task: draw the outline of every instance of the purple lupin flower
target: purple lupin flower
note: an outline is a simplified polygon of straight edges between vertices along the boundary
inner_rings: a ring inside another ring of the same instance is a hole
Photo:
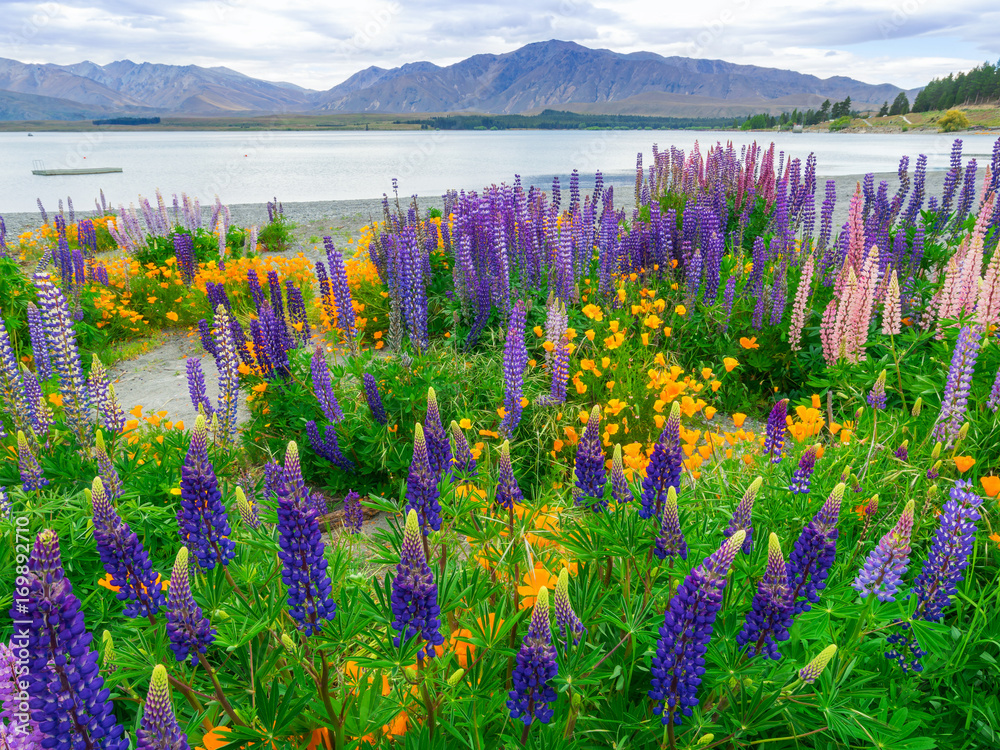
[[[445,642],[440,630],[440,611],[437,601],[437,590],[431,569],[426,560],[417,512],[411,507],[407,512],[399,562],[392,583],[391,602],[393,617],[392,627],[397,633],[393,638],[394,645],[398,647],[402,641],[412,638],[419,638],[432,648]],[[422,660],[434,652],[421,645],[417,660]]]
[[[950,365],[940,414],[935,424],[932,435],[934,439],[945,441],[949,447],[954,443],[965,417],[975,364],[978,357],[982,334],[982,328],[966,326],[962,328],[958,338]]]
[[[89,381],[90,395],[90,400],[97,408],[100,418],[100,424],[113,434],[118,434],[124,429],[125,421],[125,414],[116,397],[106,369],[96,354],[93,358]]]
[[[432,531],[439,531],[441,524],[438,478],[431,467],[428,449],[422,425],[418,423],[415,428],[413,455],[407,480],[407,495],[406,510],[413,510],[417,512],[421,528],[426,536]]]
[[[455,442],[455,447],[452,460],[451,472],[453,482],[457,479],[456,474],[462,475],[466,478],[471,478],[477,476],[477,466],[476,461],[472,454],[467,438],[457,422],[453,420],[450,424],[451,432]]]
[[[363,510],[360,502],[361,496],[352,490],[349,490],[344,500],[344,518],[343,522],[345,530],[350,534],[355,535],[360,534],[363,523]]]
[[[47,529],[39,533],[27,563],[26,612],[21,604],[10,611],[14,626],[13,640],[26,641],[25,649],[29,655],[28,673],[22,676],[22,685],[26,681],[32,720],[37,724],[42,736],[41,747],[62,750],[85,748],[96,750],[127,750],[128,740],[113,713],[113,708],[98,668],[98,653],[91,649],[92,635],[87,632],[79,601],[63,568],[58,537],[54,531]]]
[[[501,445],[498,469],[498,475],[496,491],[496,503],[502,508],[506,510],[512,509],[514,505],[522,502],[523,498],[514,474],[511,460],[509,440]]]
[[[15,354],[11,345],[4,321],[0,317],[0,398],[6,412],[14,421],[16,425],[22,425],[30,419],[30,405],[25,402],[25,392],[20,368]],[[2,430],[2,423],[0,423],[0,430]]]
[[[667,488],[666,496],[663,503],[660,531],[653,550],[658,559],[663,560],[669,557],[678,557],[683,560],[687,560],[687,542],[680,527],[677,492],[672,485]]]
[[[110,575],[113,584],[119,587],[117,598],[125,603],[124,611],[125,617],[154,617],[165,603],[159,576],[153,568],[143,545],[127,523],[120,516],[107,494],[100,478],[94,478],[91,495],[95,543],[106,573]]]
[[[554,713],[550,706],[557,698],[556,692],[549,683],[559,673],[555,649],[551,642],[551,630],[549,616],[548,589],[543,586],[538,592],[528,630],[516,659],[512,677],[512,687],[507,704],[512,719],[519,719],[528,727],[536,720],[544,724],[550,721]]]
[[[242,487],[237,486],[235,493],[237,508],[240,514],[241,522],[247,527],[255,530],[260,528],[261,524],[258,505],[255,500],[248,499]]]
[[[277,505],[279,544],[279,557],[282,562],[282,580],[288,591],[288,610],[307,637],[321,631],[324,621],[334,620],[336,613],[336,605],[332,596],[332,585],[327,571],[328,562],[325,556],[325,548],[315,509],[310,507],[309,496],[302,477],[297,445],[294,441],[289,443],[286,453],[283,478],[287,492],[279,497]]]
[[[886,407],[886,392],[885,388],[887,371],[883,369],[877,378],[873,387],[867,397],[867,402],[870,407],[877,410],[884,410]]]
[[[805,450],[800,458],[797,468],[793,473],[789,487],[789,491],[793,493],[804,494],[808,494],[811,486],[811,477],[814,471],[818,452],[818,445],[814,445],[809,447]]]
[[[212,337],[212,327],[206,319],[200,319],[198,323],[199,335],[200,341],[204,350],[218,360],[218,349]]]
[[[65,296],[45,274],[35,274],[34,281],[41,307],[46,339],[50,347],[53,367],[59,378],[60,391],[63,397],[63,406],[68,425],[82,444],[87,444],[87,431],[90,421],[89,409],[90,401],[84,378],[70,312]]]
[[[387,425],[388,421],[387,415],[374,376],[366,372],[363,377],[364,386],[367,403],[376,422],[382,425]]]
[[[215,631],[192,596],[189,574],[189,555],[187,547],[181,547],[173,565],[168,593],[166,630],[170,641],[170,647],[179,663],[188,660],[192,666],[198,662],[200,654],[206,653],[208,646],[215,641]]]
[[[27,307],[27,318],[32,351],[35,370],[40,380],[45,381],[52,378],[52,367],[48,343],[45,337],[44,326],[40,310],[33,302],[28,302]]]
[[[317,346],[311,359],[311,366],[313,389],[322,410],[328,421],[338,423],[344,419],[344,415],[334,392],[328,365],[322,348]]]
[[[549,406],[563,404],[566,400],[567,386],[569,371],[569,361],[571,344],[568,337],[564,332],[556,344],[550,358],[551,377],[550,386],[550,392],[537,398],[535,403],[540,406]]]
[[[439,478],[450,470],[452,458],[450,442],[442,422],[435,391],[432,387],[428,389],[427,410],[424,424],[429,460],[433,474]]]
[[[569,570],[564,566],[559,575],[555,590],[553,603],[556,617],[556,621],[560,631],[560,637],[568,643],[571,638],[574,645],[579,643],[580,637],[587,629],[573,609],[569,597]]]
[[[136,750],[189,750],[189,745],[185,734],[181,731],[171,704],[167,672],[163,665],[157,665],[153,671],[140,725],[136,733]]]
[[[237,426],[237,416],[239,389],[239,361],[229,314],[223,305],[219,305],[216,310],[214,324],[218,354],[219,398],[216,411],[220,424],[220,432],[215,435],[216,441],[221,436],[226,443],[231,444],[235,441]]]
[[[781,461],[784,447],[788,399],[781,399],[775,404],[770,413],[767,422],[764,449],[764,456],[771,455],[771,463],[776,464]]]
[[[753,541],[752,509],[758,493],[762,485],[763,479],[759,476],[750,485],[735,509],[728,526],[723,535],[728,538],[738,531],[744,531],[745,535],[742,547],[742,552],[747,555],[752,551]]]
[[[304,299],[300,288],[294,285],[290,279],[285,279],[288,313],[291,326],[296,335],[300,338],[303,346],[308,345],[312,335],[311,327],[309,323]]]
[[[881,602],[895,601],[895,596],[908,563],[910,551],[910,537],[913,524],[914,502],[911,498],[907,503],[894,528],[884,535],[866,559],[852,585],[859,593],[862,599],[874,593]]]
[[[17,430],[17,446],[18,466],[22,484],[22,488],[25,492],[38,491],[49,484],[49,480],[44,475],[23,431]]]
[[[608,504],[605,498],[606,475],[604,450],[601,444],[600,431],[601,411],[599,405],[595,405],[591,411],[583,434],[579,440],[575,462],[576,485],[581,494],[579,504],[587,504],[594,513],[598,512]]]
[[[743,542],[744,532],[740,531],[722,543],[718,549],[692,570],[679,586],[666,611],[652,662],[652,685],[648,697],[663,704],[655,707],[654,712],[662,715],[662,724],[681,723],[681,716],[691,716],[693,707],[698,705],[697,693],[704,670],[704,656],[714,628],[715,619],[722,605],[723,593],[730,567]]]
[[[190,399],[193,407],[197,413],[203,414],[206,418],[210,418],[214,413],[214,409],[208,397],[203,370],[199,359],[190,356],[186,361],[186,370]]]
[[[847,486],[842,482],[837,484],[828,498],[799,536],[789,557],[787,568],[789,592],[789,602],[793,608],[793,615],[811,610],[811,604],[819,601],[819,593],[826,586],[826,580],[835,557],[838,532],[837,525],[842,498]]]
[[[306,431],[310,446],[319,456],[345,471],[352,472],[355,468],[353,462],[344,455],[339,445],[339,440],[335,425],[325,425],[323,437],[320,437],[317,425],[313,419],[306,423]]]
[[[36,750],[41,747],[43,737],[36,723],[32,720],[29,706],[24,700],[27,696],[20,684],[23,678],[20,665],[14,651],[23,648],[28,644],[26,638],[14,639],[10,645],[0,642],[0,707],[0,746],[7,750]],[[25,710],[20,710],[23,703]]]
[[[988,408],[995,413],[1000,409],[1000,369],[999,367],[987,401],[987,408]]]
[[[632,492],[625,474],[622,458],[622,450],[620,444],[616,444],[613,455],[611,475],[612,495],[616,504],[620,506],[633,500]]]
[[[524,369],[527,365],[528,357],[524,334],[526,313],[523,301],[518,301],[513,307],[509,315],[503,361],[503,368],[505,388],[505,415],[498,429],[501,435],[509,437],[515,432],[520,422],[522,411]]]
[[[98,472],[108,496],[113,500],[121,497],[123,490],[123,484],[110,456],[104,439],[103,432],[96,430],[95,455],[98,466]]]
[[[782,657],[775,643],[789,639],[788,629],[792,623],[792,606],[788,598],[787,571],[777,535],[771,532],[769,538],[767,564],[764,576],[758,584],[757,590],[743,626],[735,641],[742,647],[750,645],[747,652],[750,657],[761,653],[771,660],[778,660]]]
[[[53,423],[54,419],[51,409],[43,397],[40,384],[35,374],[22,365],[22,378],[24,386],[24,399],[31,424],[31,429],[35,436],[44,442]]]
[[[177,513],[177,520],[181,539],[194,553],[200,567],[205,570],[212,570],[217,563],[225,567],[235,555],[235,544],[228,538],[231,532],[227,513],[214,469],[207,452],[208,436],[204,417],[199,415],[196,420],[189,447],[181,473],[181,500]]]
[[[908,440],[904,440],[894,452],[894,456],[901,461],[908,462]]]
[[[341,252],[337,249],[330,237],[323,237],[324,243],[326,249],[330,275],[329,281],[337,312],[336,326],[342,331],[346,341],[355,347],[356,329],[356,322],[352,297]]]
[[[832,644],[824,649],[805,666],[799,670],[799,678],[803,683],[812,684],[817,680],[825,670],[827,666],[837,651],[837,646]]]
[[[12,507],[6,487],[0,484],[0,519],[10,519],[12,512]]]
[[[660,437],[651,454],[646,475],[642,483],[640,518],[661,517],[663,503],[668,487],[673,487],[675,492],[679,492],[683,457],[680,442],[680,405],[678,401],[674,401]]]

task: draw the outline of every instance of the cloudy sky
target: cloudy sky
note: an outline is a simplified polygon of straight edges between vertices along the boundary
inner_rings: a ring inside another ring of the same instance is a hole
[[[177,64],[224,65],[258,78],[287,81],[311,88],[326,90],[367,65],[391,67],[423,59],[443,66],[477,53],[510,51],[530,42],[557,39],[624,52],[645,50],[661,54],[711,58],[794,70],[824,77],[844,75],[872,83],[890,82],[908,88],[925,84],[930,78],[1000,58],[1000,5],[994,0],[809,0],[701,0],[693,4],[643,0],[388,0],[318,3],[313,0],[173,0],[158,2],[134,0],[68,0],[56,4],[3,1],[0,56],[28,62],[74,63],[86,59],[102,64],[121,59]]]

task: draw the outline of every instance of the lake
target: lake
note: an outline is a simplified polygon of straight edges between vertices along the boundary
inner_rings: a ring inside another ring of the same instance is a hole
[[[599,168],[612,184],[631,185],[637,152],[642,151],[648,164],[652,143],[689,149],[697,139],[704,153],[710,144],[732,140],[737,147],[753,142],[770,143],[802,159],[815,151],[821,177],[896,171],[900,155],[909,154],[912,166],[918,153],[927,154],[930,170],[946,170],[953,136],[930,134],[867,135],[863,134],[699,132],[695,131],[401,131],[305,132],[301,131],[211,132],[141,132],[34,133],[0,133],[0,213],[35,211],[38,197],[51,212],[60,198],[71,196],[77,209],[90,209],[101,188],[113,204],[134,202],[139,194],[151,197],[158,187],[169,203],[171,194],[185,192],[209,203],[217,193],[226,204],[261,203],[275,196],[286,202],[377,198],[392,189],[391,178],[398,177],[401,195],[438,196],[448,188],[477,189],[493,183],[510,182],[518,172],[525,184],[550,184],[553,175],[566,175],[579,168],[585,187]],[[123,167],[122,174],[43,177],[30,174],[36,160],[46,168]],[[963,134],[965,157],[976,156],[981,170],[990,156],[997,134]]]

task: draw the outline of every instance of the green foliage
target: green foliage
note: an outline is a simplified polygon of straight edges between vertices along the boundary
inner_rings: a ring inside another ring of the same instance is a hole
[[[265,252],[283,252],[289,249],[292,243],[292,236],[291,231],[295,225],[281,213],[276,212],[273,220],[263,227],[258,236],[258,242]]]
[[[191,237],[194,250],[195,263],[204,263],[220,259],[218,235],[207,229],[201,227],[193,232],[179,226],[174,228],[172,234],[166,237],[151,235],[147,238],[147,247],[140,250],[134,256],[139,263],[144,266],[150,263],[160,266],[176,256],[174,248],[174,235],[185,234]],[[228,227],[226,238],[226,257],[243,257],[244,253],[253,254],[244,247],[250,232],[235,226]]]
[[[839,117],[829,124],[829,130],[832,132],[840,131],[850,126],[852,119],[848,114],[843,116]]]
[[[970,123],[968,117],[962,110],[956,109],[950,109],[939,118],[937,123],[940,132],[955,132],[970,128]]]

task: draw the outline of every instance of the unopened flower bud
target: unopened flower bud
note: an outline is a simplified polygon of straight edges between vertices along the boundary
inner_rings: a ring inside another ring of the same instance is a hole
[[[822,651],[815,657],[804,667],[799,672],[799,676],[802,681],[806,683],[814,683],[821,675],[837,651],[837,646],[831,644]]]
[[[922,404],[922,397],[918,397],[915,402],[912,408],[911,413],[912,417],[919,417],[921,412]]]
[[[454,687],[461,681],[465,673],[465,669],[459,668],[447,679],[447,683],[449,687]]]
[[[931,454],[931,460],[937,460],[941,453],[942,447],[943,447],[941,442],[937,442],[934,447]]]
[[[963,441],[967,437],[970,427],[970,422],[965,422],[961,427],[958,433],[957,438],[957,442]]]
[[[286,633],[281,634],[281,640],[282,644],[286,650],[290,655],[294,655],[296,651],[296,645],[292,638]]]

